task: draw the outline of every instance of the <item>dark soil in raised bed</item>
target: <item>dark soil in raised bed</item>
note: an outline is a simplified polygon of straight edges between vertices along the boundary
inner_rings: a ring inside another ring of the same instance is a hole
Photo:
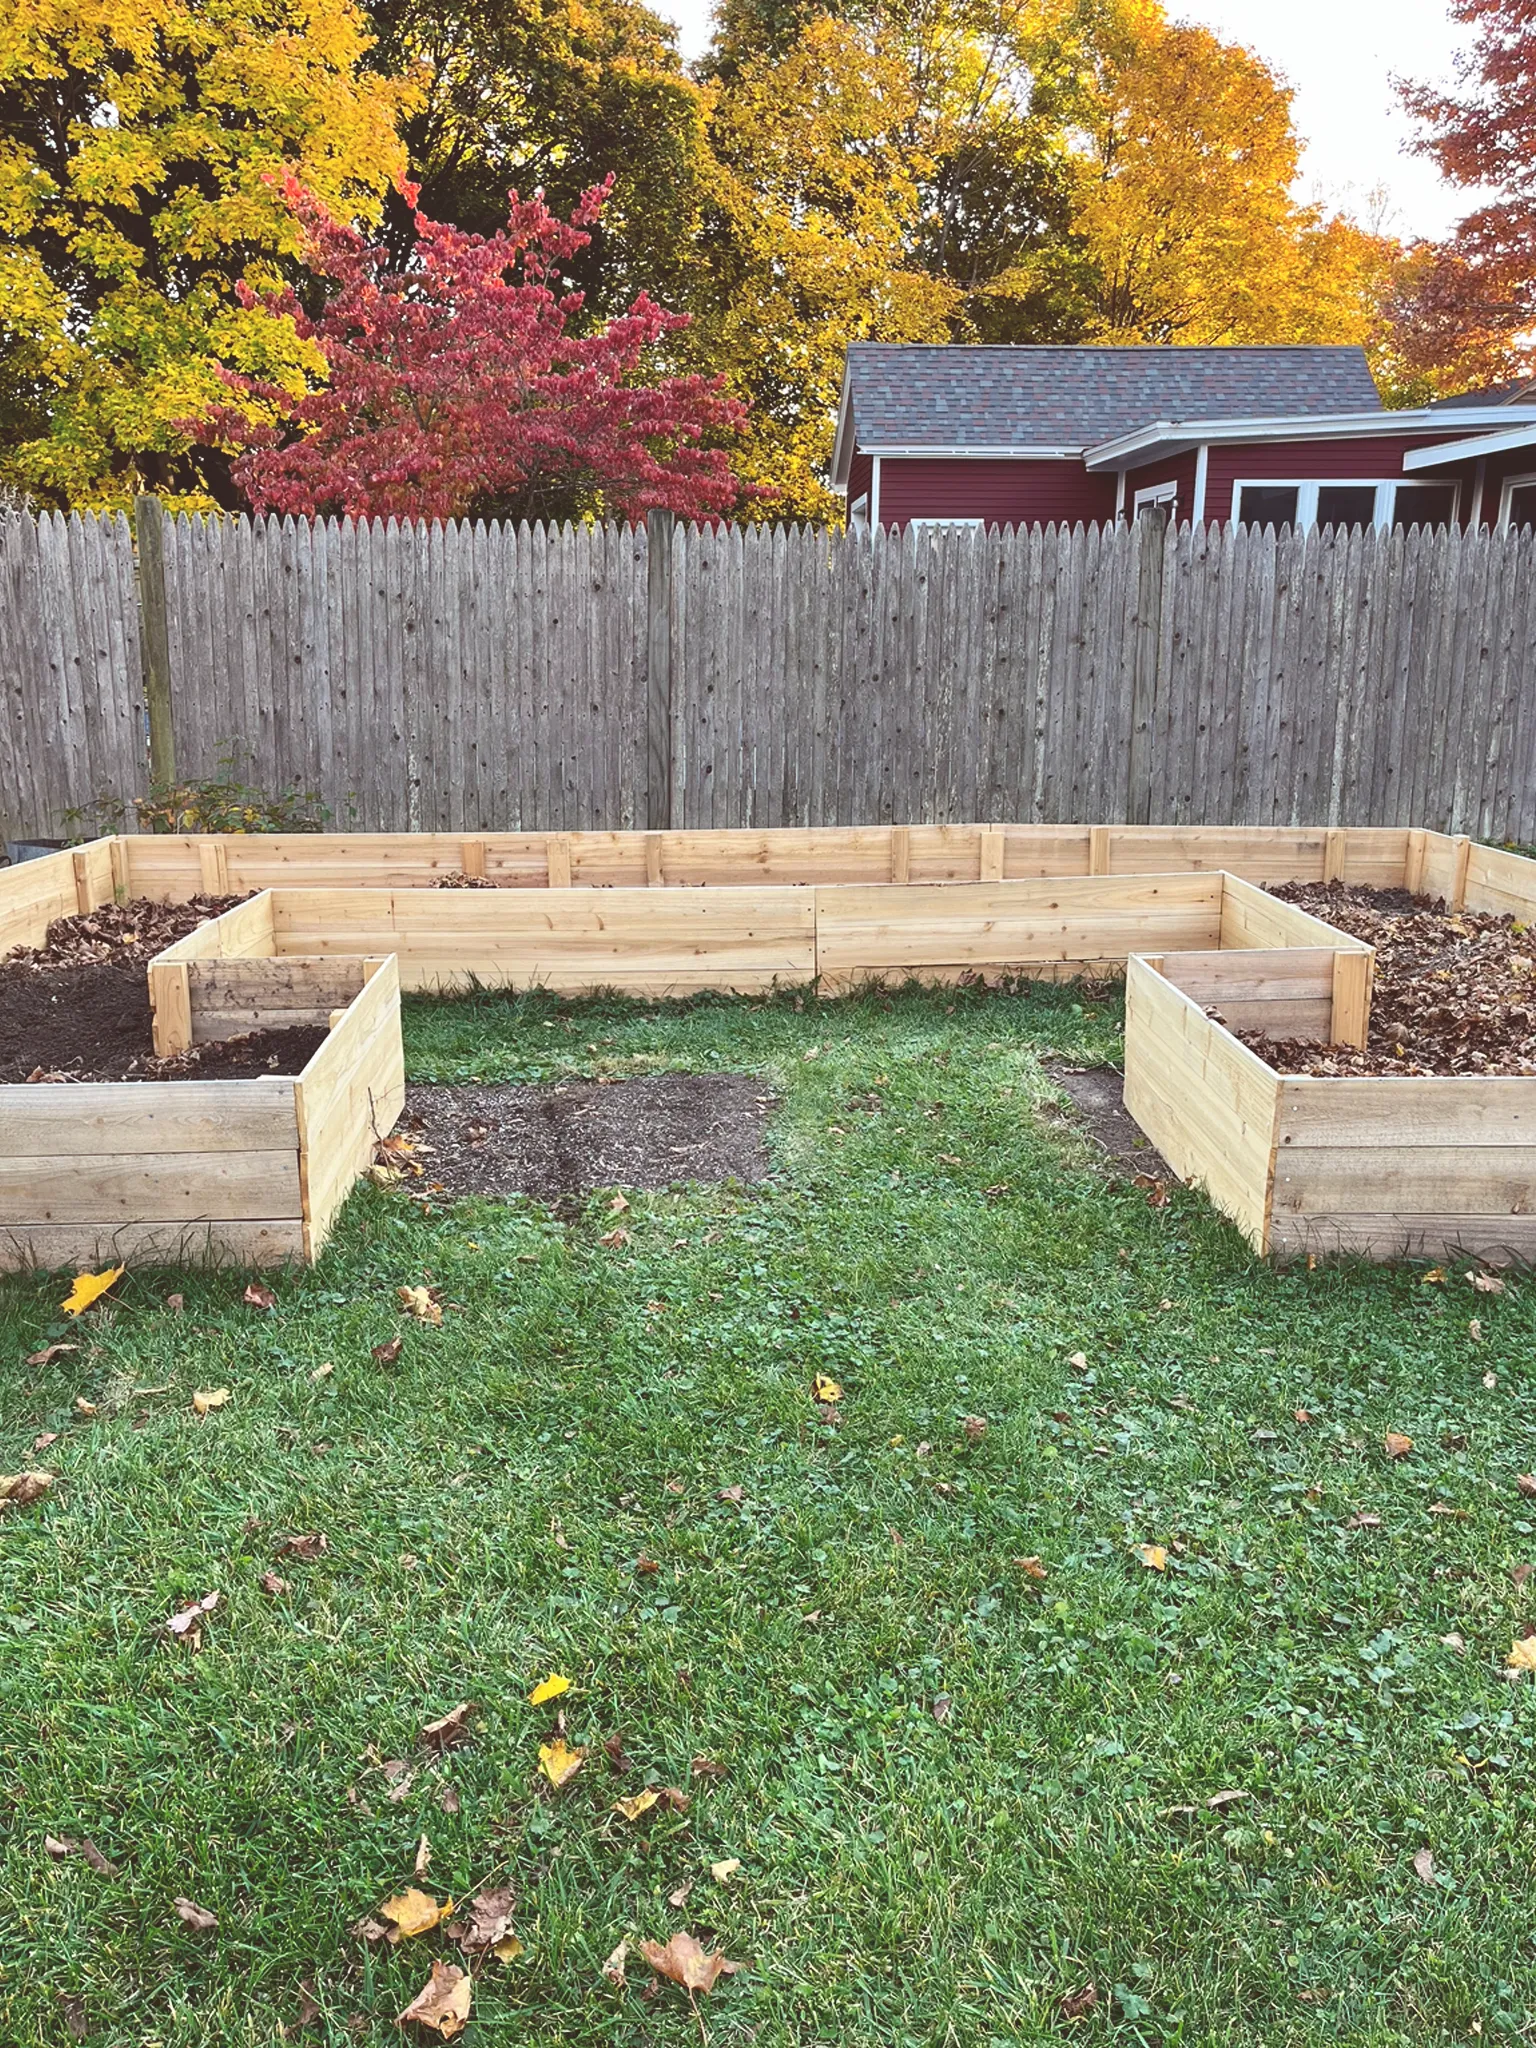
[[[0,1082],[233,1078],[298,1073],[325,1036],[323,1029],[299,1028],[257,1033],[200,1048],[168,1060],[154,1059],[146,964],[155,954],[245,897],[199,897],[174,905],[139,899],[53,922],[42,947],[21,949],[0,960]]]
[[[539,1086],[409,1086],[400,1130],[412,1141],[422,1172],[414,1187],[448,1197],[529,1195],[547,1203],[613,1186],[657,1190],[679,1182],[759,1181],[770,1172],[763,1130],[776,1100],[759,1078],[745,1074],[667,1073],[611,1083],[579,1080]]]
[[[1528,932],[1510,915],[1450,910],[1443,902],[1403,892],[1332,884],[1279,884],[1269,892],[1376,948],[1376,972],[1367,1049],[1270,1039],[1254,1032],[1239,1032],[1241,1039],[1281,1072],[1315,1075],[1536,1075],[1536,928]]]

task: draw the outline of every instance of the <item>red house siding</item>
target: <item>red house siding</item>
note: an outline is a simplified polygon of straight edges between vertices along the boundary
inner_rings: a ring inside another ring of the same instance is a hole
[[[1204,517],[1207,523],[1227,524],[1233,514],[1233,487],[1236,482],[1301,481],[1378,481],[1402,477],[1402,457],[1411,448],[1434,444],[1435,435],[1410,437],[1383,436],[1276,443],[1214,444],[1210,447]],[[1466,495],[1464,491],[1462,516],[1466,517]]]
[[[851,457],[846,496],[847,505],[851,509],[859,498],[869,493],[872,469],[872,460],[867,454],[856,453]]]
[[[1098,523],[1114,519],[1115,478],[1091,475],[1078,460],[976,460],[882,458],[880,472],[879,515],[881,525],[902,528],[913,519],[982,519],[989,525],[1006,526],[1069,522]]]

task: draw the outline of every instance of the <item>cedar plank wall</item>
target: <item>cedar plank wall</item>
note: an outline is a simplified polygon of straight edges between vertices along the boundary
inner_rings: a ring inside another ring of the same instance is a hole
[[[936,458],[920,460],[884,458],[881,464],[880,519],[883,526],[902,528],[913,518],[982,518],[990,527],[1111,522],[1114,516],[1115,484],[1113,476],[1090,475],[1079,460],[957,459]]]

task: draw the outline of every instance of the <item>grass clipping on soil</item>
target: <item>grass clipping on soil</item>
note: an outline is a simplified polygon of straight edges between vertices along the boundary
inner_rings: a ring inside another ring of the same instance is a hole
[[[1251,1030],[1236,1034],[1279,1072],[1318,1076],[1391,1075],[1395,1076],[1536,1075],[1536,935],[1508,915],[1449,910],[1444,903],[1398,891],[1331,884],[1279,884],[1269,892],[1376,948],[1375,981],[1367,1048],[1269,1038]]]

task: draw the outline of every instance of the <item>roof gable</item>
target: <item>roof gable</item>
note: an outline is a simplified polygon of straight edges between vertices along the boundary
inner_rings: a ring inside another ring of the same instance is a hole
[[[845,470],[854,438],[845,432],[849,408],[859,449],[1082,449],[1160,420],[1347,415],[1383,409],[1363,351],[1356,347],[1060,347],[860,344],[848,348],[838,467]]]

